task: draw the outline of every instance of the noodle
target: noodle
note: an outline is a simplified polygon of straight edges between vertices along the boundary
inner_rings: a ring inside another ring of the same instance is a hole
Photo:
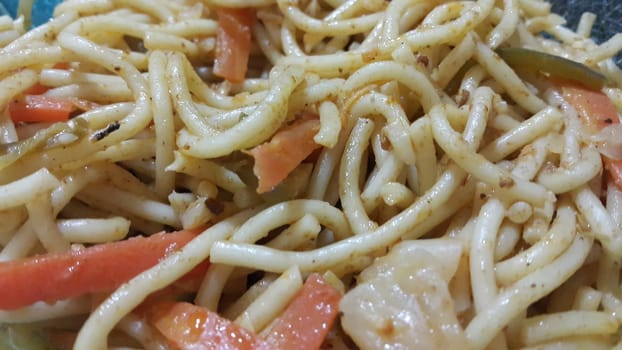
[[[574,31],[541,0],[416,1],[314,0],[193,1],[66,0],[58,5],[51,21],[25,32],[31,18],[0,17],[0,310],[0,348],[18,349],[4,334],[45,343],[51,348],[96,349],[133,348],[156,349],[227,348],[226,339],[254,348],[386,349],[391,348],[530,349],[621,348],[622,172],[619,117],[622,110],[622,71],[612,59],[622,48],[622,32],[598,44],[590,38],[598,17],[585,12]],[[33,1],[20,1],[20,13],[28,14]]]

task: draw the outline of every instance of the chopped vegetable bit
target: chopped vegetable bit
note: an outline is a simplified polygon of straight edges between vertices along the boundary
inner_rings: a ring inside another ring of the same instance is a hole
[[[149,322],[174,346],[183,350],[191,350],[223,349],[240,350],[267,349],[260,338],[251,332],[205,308],[184,302],[165,302],[154,305],[148,318]]]
[[[292,124],[283,128],[274,135],[270,141],[255,147],[248,152],[255,160],[253,170],[259,181],[257,192],[262,193],[269,191],[280,183],[304,160],[315,150],[322,146],[314,142],[314,137],[320,129],[320,123],[317,115],[313,114],[307,114],[298,119]]]
[[[28,325],[16,324],[10,325],[6,324],[4,325],[0,325],[0,349],[7,350],[45,350],[49,349],[47,340],[41,331]]]
[[[241,9],[225,8],[221,8],[216,11],[218,19],[219,26],[216,39],[216,55],[213,69],[214,74],[236,83],[243,81],[246,75],[251,46],[251,27],[255,19],[255,10],[247,8]]]
[[[580,85],[565,82],[567,83],[562,83],[561,89],[565,100],[574,107],[581,117],[585,121],[587,126],[595,130],[598,130],[615,123],[618,124],[619,120],[615,106],[605,94],[600,91],[593,90]]]
[[[377,259],[357,276],[357,285],[346,294],[340,303],[341,325],[345,331],[358,346],[371,349],[465,349],[466,338],[456,311],[455,300],[450,292],[450,282],[461,263],[462,245],[458,240],[442,238],[430,240],[421,239],[404,241],[396,245],[385,255]]]
[[[586,86],[593,89],[600,89],[605,85],[606,79],[603,75],[578,62],[573,61],[562,57],[524,48],[500,48],[496,51],[502,59],[509,65],[514,68],[521,68],[536,71],[541,71],[547,73],[552,77],[568,79]]]
[[[69,99],[60,99],[48,97],[44,95],[26,95],[21,99],[13,100],[9,105],[9,112],[11,119],[15,122],[54,122],[67,121],[72,113],[75,109],[74,103]]]
[[[79,137],[86,135],[88,131],[86,121],[79,118],[75,118],[67,122],[62,122],[54,123],[47,128],[38,130],[34,136],[15,142],[7,144],[0,144],[0,169],[7,167],[22,157],[40,148],[48,146],[48,141],[55,138],[59,135],[63,134],[72,135]]]
[[[146,237],[137,237],[124,240],[56,254],[48,254],[0,263],[0,310],[10,310],[26,306],[38,301],[52,302],[89,293],[110,292],[145,270],[153,266],[173,251],[178,250],[195,237],[198,232],[186,231],[179,231],[174,233],[161,233]],[[203,274],[206,268],[205,263],[194,270],[189,275]]]
[[[171,345],[183,350],[229,349],[234,350],[262,350],[319,349],[338,314],[338,306],[341,299],[341,293],[326,282],[317,274],[312,274],[307,279],[302,288],[289,304],[281,316],[275,320],[267,337],[264,339],[205,308],[184,302],[162,302],[152,305],[147,313],[147,320],[169,341]]]
[[[271,349],[319,349],[327,335],[339,312],[339,303],[342,297],[340,292],[329,284],[319,274],[312,274],[307,279],[302,288],[290,303],[282,314],[273,324],[269,334],[266,339]]]
[[[26,90],[24,92],[25,95],[39,95],[43,94],[49,90],[49,88],[45,86],[40,84],[41,83],[37,83],[35,84]]]
[[[564,98],[578,113],[587,126],[595,132],[613,124],[621,124],[615,107],[609,98],[603,92],[595,90],[576,84],[565,82],[559,84]],[[602,157],[605,168],[608,171],[617,187],[622,191],[622,160],[616,159],[612,159],[603,155]]]

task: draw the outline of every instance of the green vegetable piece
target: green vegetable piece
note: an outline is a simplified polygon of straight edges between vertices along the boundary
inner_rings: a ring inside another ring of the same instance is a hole
[[[62,133],[70,133],[78,137],[81,137],[87,134],[87,123],[83,120],[79,118],[75,118],[69,122],[55,123],[45,129],[40,130],[33,136],[27,139],[7,144],[0,145],[0,170],[4,169],[12,164],[22,157],[39,149],[43,149],[56,137]]]
[[[15,324],[17,325],[0,325],[0,349],[13,350],[47,350],[51,349],[46,345],[46,342],[42,334],[33,328],[26,325]]]
[[[599,90],[605,85],[607,81],[605,77],[601,74],[580,63],[562,57],[524,48],[500,48],[496,50],[498,54],[511,68],[527,69],[547,73],[551,76],[565,79],[573,81],[592,89]]]

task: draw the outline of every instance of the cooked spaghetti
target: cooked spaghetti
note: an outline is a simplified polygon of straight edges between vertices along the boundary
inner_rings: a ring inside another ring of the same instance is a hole
[[[0,218],[0,342],[12,347],[93,349],[124,348],[167,349],[415,349],[621,349],[622,135],[618,111],[622,110],[622,72],[612,59],[622,48],[622,33],[598,45],[589,36],[596,17],[586,12],[573,32],[544,0],[419,1],[401,0],[234,0],[176,1],[70,0],[59,4],[51,21],[25,33],[23,19],[0,18]]]

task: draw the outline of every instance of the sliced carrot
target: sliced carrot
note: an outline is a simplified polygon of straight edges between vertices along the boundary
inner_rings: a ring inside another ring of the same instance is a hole
[[[242,82],[246,75],[251,46],[251,27],[255,18],[255,10],[248,8],[232,9],[234,8],[220,8],[216,10],[219,26],[216,39],[216,55],[213,70],[215,74],[232,82]]]
[[[67,70],[71,67],[70,66],[69,62],[61,62],[54,64],[53,68],[58,69]]]
[[[24,92],[25,95],[40,95],[48,91],[50,89],[49,88],[39,83],[35,83],[35,84],[26,90]]]
[[[308,278],[300,291],[289,304],[281,316],[274,322],[270,331],[266,338],[262,339],[253,333],[210,311],[205,308],[184,302],[163,302],[153,305],[147,315],[148,322],[152,325],[174,346],[182,350],[228,349],[235,350],[262,350],[319,349],[338,314],[338,305],[341,298],[341,293],[328,284],[317,274],[312,274]]]
[[[37,301],[51,302],[90,293],[108,292],[115,289],[143,271],[155,265],[168,254],[179,249],[195,237],[198,232],[188,231],[179,231],[174,233],[161,233],[146,237],[137,237],[122,241],[97,245],[83,249],[54,254],[47,254],[24,259],[0,263],[0,309],[7,310],[14,309],[29,305]],[[200,274],[206,267],[200,266],[190,273]]]
[[[21,99],[13,100],[9,105],[9,112],[11,119],[15,122],[56,122],[67,121],[72,113],[75,109],[74,103],[68,99],[59,99],[48,97],[44,95],[26,95]]]
[[[611,125],[620,123],[616,108],[608,97],[603,92],[595,90],[579,85],[565,82],[561,86],[562,93],[564,98],[578,113],[586,125],[596,131]],[[602,157],[605,169],[608,171],[617,187],[622,191],[622,160],[612,159],[602,155]]]
[[[297,120],[292,124],[282,129],[275,134],[270,141],[255,147],[248,152],[255,160],[253,170],[259,181],[257,192],[262,193],[270,190],[276,186],[281,182],[304,160],[315,150],[322,146],[314,142],[313,138],[320,129],[320,123],[317,115],[308,115]]]
[[[319,349],[339,313],[339,303],[341,299],[341,295],[339,291],[331,286],[318,274],[311,274],[305,282],[302,288],[290,303],[280,317],[274,322],[266,341],[271,349]]]
[[[589,89],[580,85],[566,83],[561,89],[565,100],[575,108],[581,117],[589,127],[599,130],[609,125],[619,123],[616,108],[610,100],[603,92]]]
[[[154,305],[146,319],[174,346],[182,350],[203,350],[214,349],[249,350],[266,349],[264,342],[253,333],[212,312],[205,308],[184,302],[165,302]]]

